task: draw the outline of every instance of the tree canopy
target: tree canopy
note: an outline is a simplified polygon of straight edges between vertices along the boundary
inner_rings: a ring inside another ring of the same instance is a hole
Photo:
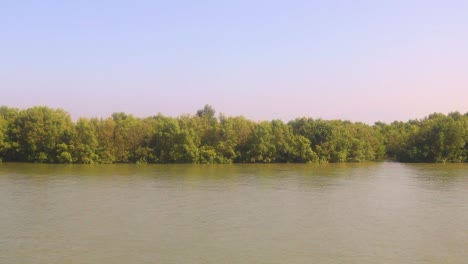
[[[404,122],[394,122],[389,124],[378,122],[373,125],[340,120],[327,120],[307,118],[298,118],[287,123],[277,120],[257,122],[241,117],[228,117],[222,114],[218,116],[212,106],[207,105],[192,115],[184,115],[177,117],[169,117],[160,114],[144,118],[135,117],[125,113],[114,113],[110,118],[80,118],[74,123],[66,111],[40,106],[24,109],[11,108],[4,106],[0,107],[0,160],[7,161],[57,163],[294,163],[378,161],[387,158],[403,162],[468,162],[468,114],[454,112],[447,115],[434,113],[423,119]]]

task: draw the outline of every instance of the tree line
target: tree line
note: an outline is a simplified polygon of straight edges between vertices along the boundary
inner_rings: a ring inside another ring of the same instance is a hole
[[[358,162],[391,159],[403,162],[468,162],[468,113],[463,115],[457,112],[446,115],[440,114],[433,114],[423,119],[388,124],[380,122],[370,125],[359,122],[305,118],[298,118],[287,123],[278,120],[255,122],[243,117],[216,116],[215,110],[211,106],[207,105],[194,114],[171,117],[160,114],[144,118],[140,118],[124,113],[114,113],[110,118],[80,118],[74,123],[69,114],[63,110],[40,106],[24,109],[18,109],[5,106],[0,107],[0,160],[16,162],[67,163],[179,163],[295,163]]]

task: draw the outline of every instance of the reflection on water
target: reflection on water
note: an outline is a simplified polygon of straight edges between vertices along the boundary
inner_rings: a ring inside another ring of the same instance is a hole
[[[388,163],[323,164],[179,165],[73,165],[11,164],[0,164],[0,263],[466,263],[468,239],[468,164],[410,164]]]

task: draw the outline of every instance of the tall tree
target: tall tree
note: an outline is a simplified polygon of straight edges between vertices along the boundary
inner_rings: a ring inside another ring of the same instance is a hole
[[[99,144],[95,124],[86,118],[80,118],[77,122],[75,126],[75,132],[72,138],[73,160],[75,162],[88,164],[92,163],[101,162],[98,154]]]
[[[11,135],[14,141],[18,142],[17,149],[19,161],[45,162],[72,162],[72,158],[68,148],[70,143],[73,126],[71,119],[68,113],[60,109],[53,109],[46,107],[35,107],[21,111],[15,121],[11,129],[15,131]]]

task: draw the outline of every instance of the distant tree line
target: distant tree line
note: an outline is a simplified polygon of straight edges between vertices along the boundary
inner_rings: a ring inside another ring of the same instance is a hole
[[[4,106],[0,107],[0,160],[20,162],[65,163],[261,163],[326,163],[374,161],[388,158],[403,162],[468,162],[468,113],[464,115],[455,112],[448,115],[433,114],[423,119],[388,124],[377,122],[373,126],[358,122],[304,118],[299,118],[286,123],[279,120],[256,122],[240,117],[215,116],[215,110],[211,106],[207,105],[194,115],[183,115],[176,118],[159,115],[143,118],[139,118],[123,113],[114,113],[110,118],[81,118],[74,123],[67,112],[42,106],[21,110]]]

